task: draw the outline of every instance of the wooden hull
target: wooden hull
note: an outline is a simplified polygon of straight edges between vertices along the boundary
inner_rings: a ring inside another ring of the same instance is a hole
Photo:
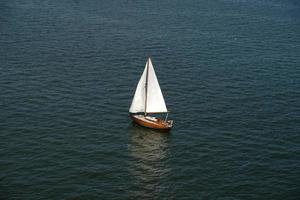
[[[171,130],[173,123],[173,121],[171,120],[166,121],[166,122],[158,118],[152,117],[146,117],[143,115],[131,115],[132,120],[136,123],[142,126],[153,129],[162,130],[168,131]]]

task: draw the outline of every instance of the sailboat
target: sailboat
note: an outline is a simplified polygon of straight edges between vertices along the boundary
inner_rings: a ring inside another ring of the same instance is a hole
[[[142,75],[138,83],[129,111],[131,117],[134,122],[142,126],[154,129],[166,130],[170,130],[173,125],[173,120],[168,120],[168,112],[163,95],[162,94],[153,66],[150,56],[147,61]]]

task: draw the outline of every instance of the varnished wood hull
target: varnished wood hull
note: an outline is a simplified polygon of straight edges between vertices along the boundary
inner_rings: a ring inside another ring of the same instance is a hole
[[[136,123],[142,126],[153,129],[168,131],[171,130],[173,123],[173,121],[171,120],[169,120],[166,122],[162,120],[157,118],[152,118],[156,120],[150,120],[141,115],[131,115],[131,119]]]

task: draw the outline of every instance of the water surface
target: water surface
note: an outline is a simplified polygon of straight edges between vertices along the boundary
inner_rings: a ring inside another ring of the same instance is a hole
[[[300,148],[299,144],[300,104],[300,3],[295,0],[253,0],[179,1],[175,0],[151,1],[127,1],[29,0],[2,0],[0,7],[0,199],[175,199],[299,199],[300,173]],[[171,134],[160,133],[133,125],[127,115],[136,85],[149,55],[151,55],[161,87],[175,124]]]

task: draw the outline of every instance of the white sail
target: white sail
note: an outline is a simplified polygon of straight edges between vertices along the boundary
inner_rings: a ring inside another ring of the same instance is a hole
[[[147,64],[148,64],[147,62],[143,73],[138,83],[133,100],[131,106],[129,110],[130,113],[145,112],[145,94],[146,79],[147,73]]]
[[[148,60],[149,63],[148,68],[149,66],[148,73],[148,84],[147,97],[147,101],[146,112],[149,113],[161,113],[168,112],[166,106],[157,78],[155,73],[150,57]]]
[[[131,106],[129,110],[130,113],[144,112],[149,113],[161,113],[168,112],[165,103],[159,84],[156,76],[150,57],[147,62],[143,73],[141,77],[137,86],[133,100]],[[145,105],[145,101],[146,103],[148,105]],[[147,98],[146,100],[146,96],[147,94]]]

